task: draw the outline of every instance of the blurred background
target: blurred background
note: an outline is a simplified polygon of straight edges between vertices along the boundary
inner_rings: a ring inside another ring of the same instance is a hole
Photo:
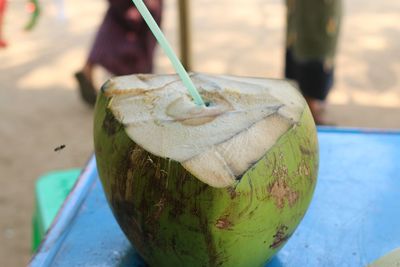
[[[3,119],[0,126],[0,266],[25,266],[31,257],[31,222],[34,206],[34,182],[42,174],[49,171],[83,167],[93,151],[92,136],[92,110],[80,100],[73,75],[84,63],[95,33],[106,8],[106,1],[92,0],[83,1],[75,0],[64,1],[64,13],[59,11],[56,0],[40,0],[42,12],[35,28],[31,32],[22,31],[29,18],[24,0],[10,0],[6,11],[4,25],[4,37],[8,43],[8,47],[0,50],[0,113]],[[337,60],[335,87],[329,95],[326,118],[337,126],[389,129],[400,129],[400,27],[399,22],[400,2],[389,0],[353,0],[344,2],[344,14]],[[190,1],[192,58],[193,71],[279,78],[283,78],[285,13],[284,0],[197,0]],[[178,53],[179,42],[176,0],[165,0],[163,28],[168,39]],[[163,52],[158,48],[156,55],[156,73],[172,73],[173,69]],[[99,86],[106,77],[106,73],[99,73],[95,79]],[[64,149],[57,152],[53,150],[60,145],[65,145]]]

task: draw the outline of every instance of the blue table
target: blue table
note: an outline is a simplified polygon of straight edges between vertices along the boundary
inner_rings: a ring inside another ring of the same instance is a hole
[[[283,248],[270,262],[267,267],[282,267],[363,266],[400,246],[400,132],[386,132],[319,128],[320,154],[320,168],[318,182],[313,200],[305,217],[293,236]],[[116,222],[107,204],[99,181],[94,158],[92,157],[80,177],[74,189],[64,204],[38,252],[31,261],[32,266],[144,266],[134,249],[126,239]]]

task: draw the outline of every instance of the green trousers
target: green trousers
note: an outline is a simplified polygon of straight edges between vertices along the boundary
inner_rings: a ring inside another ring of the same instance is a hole
[[[296,80],[299,85],[300,89],[305,96],[321,100],[325,100],[333,84],[334,70],[334,63],[341,20],[342,7],[341,0],[286,0],[287,8],[286,58],[285,61],[285,76],[290,79]]]

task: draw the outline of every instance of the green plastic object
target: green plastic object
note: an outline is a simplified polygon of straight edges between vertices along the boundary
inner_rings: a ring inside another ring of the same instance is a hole
[[[81,172],[81,169],[71,169],[67,170],[50,172],[43,175],[38,179],[35,185],[35,211],[33,215],[32,226],[32,250],[36,251],[46,232],[49,228],[66,198],[73,187]]]

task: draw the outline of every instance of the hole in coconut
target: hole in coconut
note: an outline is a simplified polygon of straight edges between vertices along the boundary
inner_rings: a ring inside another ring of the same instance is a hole
[[[206,107],[210,107],[217,106],[216,103],[213,102],[208,100],[204,100],[204,103]]]

